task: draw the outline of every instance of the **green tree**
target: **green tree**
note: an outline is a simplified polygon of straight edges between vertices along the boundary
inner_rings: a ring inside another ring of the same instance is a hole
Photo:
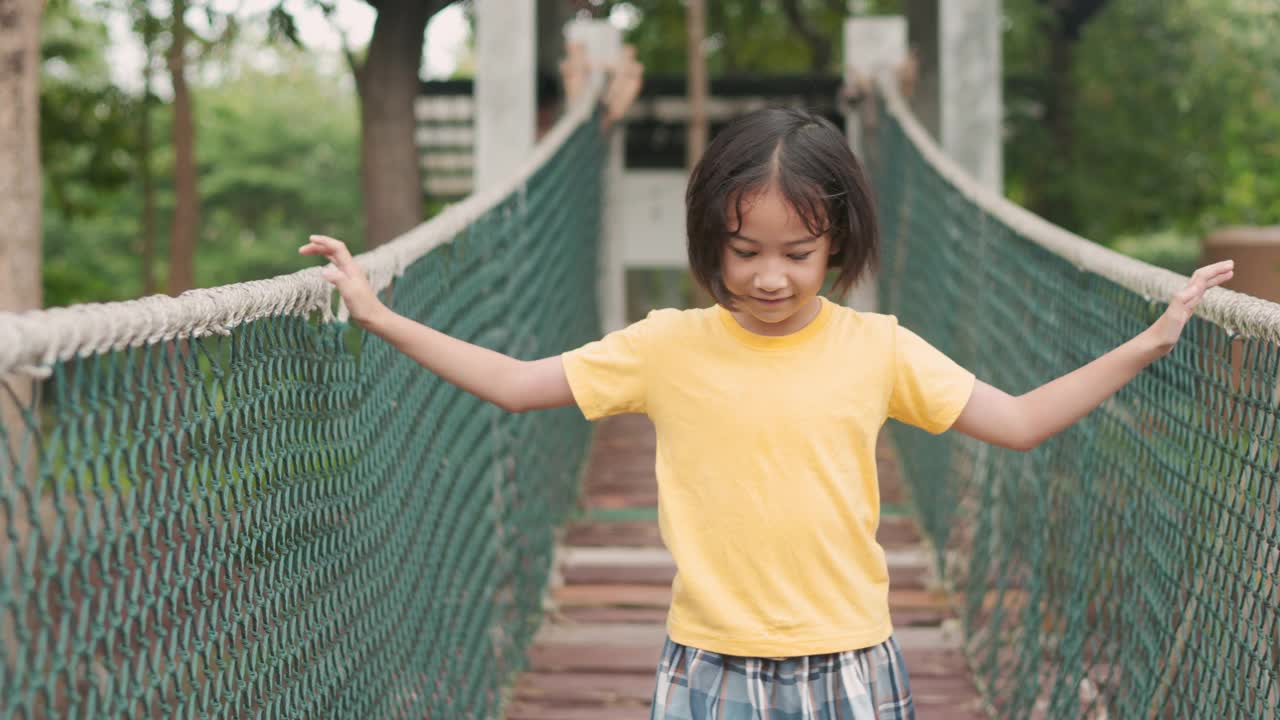
[[[227,83],[202,92],[200,118],[206,154],[200,165],[202,202],[207,211],[206,227],[202,228],[197,277],[202,286],[269,277],[311,265],[296,254],[296,247],[312,232],[359,240],[361,233],[358,109],[350,91],[339,79],[317,75],[304,53],[292,52],[283,71],[274,73],[246,70]]]
[[[322,232],[358,239],[361,225],[359,196],[357,108],[346,78],[319,75],[304,53],[288,52],[283,69],[276,73],[230,68],[226,80],[216,86],[192,88],[199,100],[194,121],[200,128],[202,150],[198,166],[203,220],[196,251],[196,285],[205,286],[269,277],[308,266],[294,251],[307,232]],[[128,181],[109,185],[85,179],[73,193],[90,201],[85,210],[66,214],[50,202],[46,208],[46,286],[50,304],[129,299],[144,291],[138,260],[143,219],[143,196],[135,181],[138,166],[129,166]],[[154,159],[157,233],[168,233],[175,202],[173,183],[174,150],[167,144],[157,147]],[[99,138],[70,135],[76,144],[71,155],[88,154]],[[170,132],[171,115],[159,112],[156,117],[155,135],[162,138]],[[157,254],[157,270],[164,273],[169,257],[162,247]],[[131,156],[131,145],[116,145],[116,154]]]
[[[44,6],[42,0],[0,0],[0,159],[0,236],[0,312],[26,310],[41,306],[41,168],[39,146],[40,30]],[[21,412],[31,397],[29,384],[0,376],[0,388],[5,391],[0,399],[0,457],[21,458],[28,435],[24,428]],[[11,634],[6,633],[1,652],[10,653]]]
[[[83,5],[69,0],[50,3],[41,31],[42,77],[40,92],[40,149],[44,171],[44,254],[43,287],[48,304],[63,305],[68,297],[91,299],[114,297],[113,285],[136,272],[131,262],[124,264],[119,275],[110,272],[96,275],[86,269],[94,265],[92,251],[78,261],[68,259],[67,226],[91,228],[101,225],[111,216],[136,172],[133,117],[140,107],[137,101],[112,84],[103,50],[109,37],[102,20],[86,15]],[[92,233],[83,239],[86,250],[103,239]]]
[[[0,174],[0,220],[4,229],[0,237],[0,312],[28,309],[40,305],[41,174],[38,137],[40,69],[40,32],[44,3],[39,0],[4,0],[0,5],[0,96],[3,100],[0,110]]]
[[[170,233],[170,257],[167,288],[170,295],[176,295],[195,286],[194,254],[200,221],[198,178],[196,168],[196,142],[193,104],[187,76],[187,40],[190,33],[185,15],[188,8],[187,0],[173,0],[170,21],[170,43],[165,56],[173,92],[171,136],[175,156],[174,181],[176,199]]]
[[[779,74],[814,73],[839,74],[844,20],[849,14],[847,0],[718,0],[708,3],[706,52],[709,74],[713,77],[729,74],[752,73]],[[680,0],[605,0],[591,7],[597,17],[606,17],[616,10],[632,14],[640,20],[626,33],[626,41],[636,46],[638,59],[650,74],[684,74],[686,65],[684,3]],[[882,13],[896,10],[900,3],[893,0],[879,0],[867,3],[869,12]]]
[[[365,221],[366,246],[376,246],[392,239],[423,221],[422,179],[415,142],[416,120],[413,107],[421,86],[420,73],[427,22],[439,11],[451,4],[454,0],[367,0],[378,13],[372,36],[362,59],[349,49],[347,55],[358,93],[361,120],[360,175]],[[294,19],[281,1],[271,12],[271,23],[275,31],[300,46]],[[315,0],[315,4],[327,13],[332,12],[335,4],[330,0]]]
[[[1073,230],[1107,243],[1123,236],[1157,233],[1166,240],[1170,229],[1191,238],[1221,223],[1265,222],[1278,216],[1280,197],[1276,168],[1280,166],[1280,48],[1272,41],[1280,27],[1280,6],[1243,0],[1134,0],[1106,5],[1084,28],[1073,51],[1071,103],[1055,102],[1056,112],[1069,114],[1070,141],[1062,141],[1047,116],[1060,84],[1046,81],[1050,59],[1044,39],[1043,5],[1029,0],[1008,0],[1009,29],[1006,34],[1007,162],[1012,197]]]
[[[1056,223],[1072,227],[1077,224],[1077,211],[1071,191],[1058,180],[1069,175],[1076,159],[1078,84],[1076,69],[1078,48],[1085,30],[1093,19],[1109,4],[1107,0],[1038,0],[1032,19],[1037,33],[1044,41],[1038,45],[1043,48],[1042,121],[1055,151],[1035,168],[1039,171],[1030,186],[1029,208]]]

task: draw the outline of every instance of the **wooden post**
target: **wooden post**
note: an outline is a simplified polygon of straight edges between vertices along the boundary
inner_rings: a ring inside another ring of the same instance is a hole
[[[39,0],[18,0],[0,5],[0,158],[0,228],[0,312],[17,312],[42,307],[42,183],[39,132],[40,32],[44,3]],[[4,490],[11,496],[22,478],[8,476],[7,458],[20,456],[33,440],[23,421],[21,410],[31,404],[34,382],[19,373],[0,379],[0,421],[4,429],[0,441],[8,438],[7,447],[0,447],[0,483],[14,484]]]
[[[687,70],[688,84],[689,118],[687,139],[687,166],[691,169],[695,166],[705,149],[708,137],[707,104],[708,89],[706,63],[703,48],[706,31],[706,11],[705,0],[688,0],[686,10],[688,43],[688,66]]]
[[[846,20],[844,30],[844,81],[850,92],[866,95],[874,92],[872,85],[877,74],[898,66],[907,59],[907,27],[905,18],[894,16],[859,17]],[[851,307],[864,312],[874,312],[877,308],[877,280],[869,272],[851,291],[845,301]],[[855,110],[846,116],[846,133],[854,153],[865,166],[868,161],[869,150],[864,140],[863,115]]]
[[[687,131],[686,164],[691,172],[705,151],[709,136],[707,108],[708,84],[706,62],[703,47],[706,34],[706,9],[705,0],[687,0],[686,13],[687,37],[687,89],[689,110]],[[690,271],[689,276],[693,291],[694,305],[701,307],[710,305],[713,301],[709,293],[698,285]]]
[[[620,195],[624,161],[624,127],[614,127],[610,132],[608,151],[605,169],[605,188],[597,290],[600,309],[601,331],[606,333],[623,328],[626,323],[625,305],[626,287],[625,265],[620,226],[621,219],[620,210],[626,199]],[[589,75],[599,72],[614,63],[623,51],[620,31],[606,20],[574,20],[568,24],[565,30],[569,56],[567,62],[572,65],[585,62],[590,68]],[[567,99],[583,89],[584,79],[566,78],[566,84],[572,83],[576,91],[566,88]]]

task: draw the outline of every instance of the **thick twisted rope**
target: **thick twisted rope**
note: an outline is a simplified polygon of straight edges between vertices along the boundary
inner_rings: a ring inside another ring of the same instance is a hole
[[[319,268],[311,268],[269,279],[187,291],[176,298],[157,294],[131,301],[87,304],[18,313],[0,313],[0,377],[13,372],[46,377],[55,363],[72,358],[181,338],[228,334],[232,328],[264,317],[321,315],[324,321],[347,320],[347,309],[340,302],[336,315],[333,309],[334,289],[322,278]],[[559,150],[578,127],[590,119],[603,93],[604,77],[598,73],[591,77],[589,89],[539,143],[517,172],[501,185],[479,191],[391,242],[357,256],[375,291],[382,291],[412,263],[440,245],[451,241],[465,228],[512,193],[523,191],[531,176]]]
[[[1115,252],[1049,222],[982,185],[945,154],[914,116],[899,92],[893,75],[887,74],[878,77],[877,85],[887,110],[900,124],[909,139],[931,166],[966,198],[1017,233],[1074,265],[1078,269],[1104,277],[1150,300],[1166,302],[1189,281],[1186,277]],[[1280,304],[1222,288],[1212,288],[1206,294],[1195,312],[1231,333],[1280,343]]]

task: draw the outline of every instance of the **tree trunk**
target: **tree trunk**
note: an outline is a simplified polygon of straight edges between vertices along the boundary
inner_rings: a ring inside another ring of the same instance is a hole
[[[173,125],[175,205],[170,244],[169,294],[176,295],[194,287],[194,255],[199,223],[199,203],[195,154],[195,135],[192,100],[186,78],[185,46],[187,31],[184,16],[187,5],[186,0],[173,0],[172,31],[173,39],[168,55],[168,63],[173,89]]]
[[[414,101],[420,91],[420,70],[426,24],[430,17],[449,2],[445,0],[383,0],[375,5],[378,12],[365,63],[355,73],[361,108],[361,175],[367,248],[375,247],[413,228],[423,221],[423,189],[419,158],[414,137],[416,128]]]
[[[559,66],[565,55],[564,25],[574,17],[575,9],[569,0],[538,0],[536,8],[536,18],[537,36],[536,43],[537,65],[540,76],[549,76],[559,81]]]
[[[782,9],[791,27],[805,42],[810,49],[810,71],[814,74],[821,74],[829,71],[832,61],[832,39],[816,28],[813,24],[798,0],[783,0]]]
[[[941,139],[941,128],[940,77],[942,70],[940,63],[941,50],[939,36],[941,26],[938,0],[904,0],[903,9],[908,24],[908,43],[913,55],[919,59],[913,93],[908,99],[912,109],[921,124],[934,139]]]
[[[0,0],[0,99],[0,169],[0,312],[38,308],[42,302],[41,257],[42,227],[42,193],[39,136],[39,79],[40,71],[39,30],[44,2],[40,0]]]
[[[0,312],[14,312],[38,308],[42,306],[42,181],[39,130],[40,25],[44,4],[42,0],[0,0],[0,159],[0,260]],[[33,381],[20,375],[0,376],[0,485],[6,494],[19,499],[25,495],[14,491],[21,480],[33,482],[35,461],[34,438],[22,420],[22,409],[32,404]],[[20,503],[9,515],[19,519],[19,528],[2,528],[7,536],[25,537],[25,509]],[[15,653],[13,638],[6,635],[4,652]]]
[[[148,296],[157,292],[155,273],[156,222],[155,193],[154,180],[151,170],[153,136],[151,123],[154,51],[155,41],[155,19],[148,8],[144,7],[142,20],[145,57],[143,72],[143,99],[139,130],[139,171],[143,203],[142,212],[142,239],[141,268],[143,284],[143,295]]]
[[[1073,199],[1069,180],[1074,157],[1075,121],[1074,42],[1058,30],[1049,37],[1048,94],[1045,100],[1045,124],[1050,134],[1053,160],[1042,164],[1044,176],[1039,179],[1039,207],[1033,208],[1040,214],[1056,224],[1069,228],[1077,228]]]
[[[1106,7],[1110,0],[1040,0],[1050,12],[1046,20],[1045,33],[1049,55],[1048,59],[1044,123],[1050,134],[1050,142],[1053,152],[1050,160],[1040,164],[1039,177],[1032,178],[1030,209],[1049,220],[1069,229],[1079,228],[1070,179],[1073,175],[1075,134],[1076,86],[1074,75],[1074,53],[1087,23]]]
[[[705,150],[709,135],[709,125],[707,113],[708,90],[707,65],[703,48],[706,35],[706,9],[705,0],[688,0],[686,7],[687,43],[687,100],[689,109],[687,132],[686,160],[688,169],[692,172]],[[696,307],[708,307],[715,301],[707,288],[700,287],[689,270],[690,285],[692,289],[693,301]]]
[[[686,7],[687,44],[688,60],[687,64],[689,116],[687,132],[687,166],[691,169],[695,166],[703,153],[708,139],[707,101],[708,89],[706,60],[703,48],[706,32],[706,6],[704,0],[688,0]]]

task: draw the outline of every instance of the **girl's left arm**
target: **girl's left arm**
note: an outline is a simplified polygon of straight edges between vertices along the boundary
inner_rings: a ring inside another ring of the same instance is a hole
[[[1227,260],[1200,268],[1192,276],[1189,283],[1173,297],[1166,312],[1149,328],[1127,342],[1090,363],[1018,397],[1014,397],[988,384],[977,381],[968,402],[953,426],[957,431],[988,443],[1016,450],[1030,450],[1085,416],[1130,381],[1149,364],[1170,352],[1206,291],[1230,279],[1233,274],[1233,260]]]

